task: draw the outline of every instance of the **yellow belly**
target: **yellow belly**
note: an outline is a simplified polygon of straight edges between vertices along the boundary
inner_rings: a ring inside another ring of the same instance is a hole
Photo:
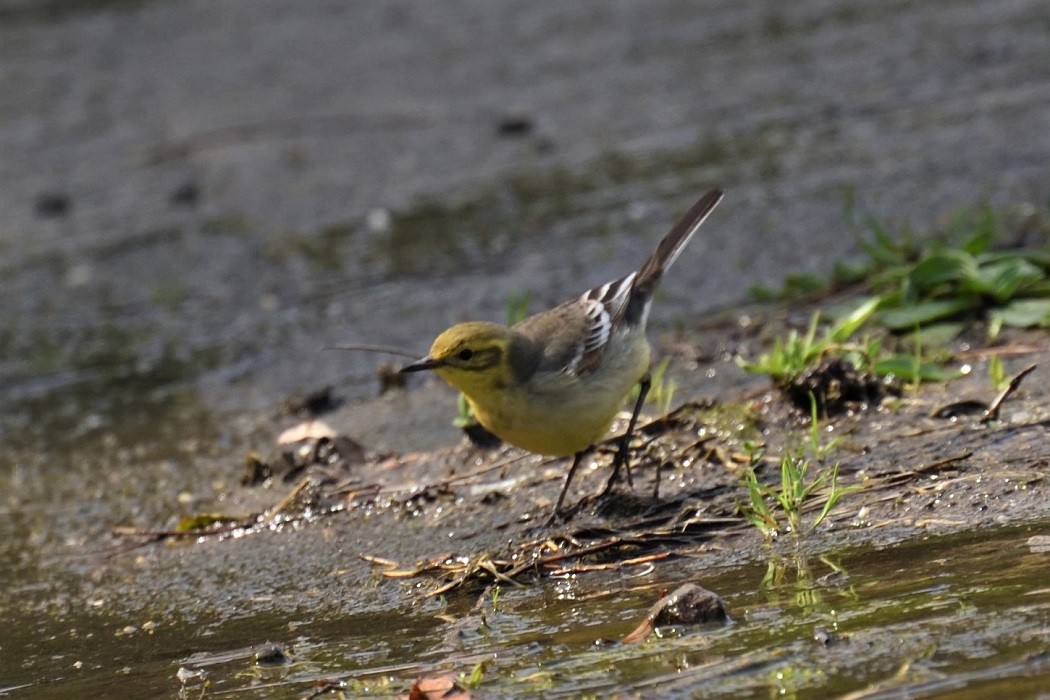
[[[533,380],[525,387],[508,388],[497,396],[493,394],[482,397],[467,396],[475,415],[481,424],[504,441],[532,452],[554,456],[570,455],[582,451],[605,437],[628,392],[649,370],[649,347],[643,336],[614,347],[598,370],[580,377],[552,376]]]
[[[540,410],[489,411],[474,402],[470,402],[475,415],[482,425],[508,443],[538,454],[557,456],[574,454],[587,448],[604,437],[623,401],[622,394],[617,400],[599,405],[591,404],[581,411],[565,411],[556,406],[549,406]]]

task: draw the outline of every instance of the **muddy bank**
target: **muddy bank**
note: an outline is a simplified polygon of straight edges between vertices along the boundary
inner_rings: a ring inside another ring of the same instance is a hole
[[[566,668],[556,688],[611,688],[593,668],[622,657],[614,684],[641,692],[650,687],[693,692],[706,674],[719,679],[720,692],[768,688],[764,667],[818,666],[830,675],[804,683],[844,691],[879,682],[875,669],[938,649],[936,668],[952,668],[951,686],[1047,675],[1039,653],[1040,607],[1018,599],[1008,607],[997,590],[1043,596],[1042,556],[1030,546],[1050,521],[1046,465],[1047,381],[1038,367],[1001,406],[998,420],[984,421],[974,406],[996,396],[986,377],[987,357],[977,351],[969,378],[923,389],[824,423],[842,487],[852,487],[818,528],[797,539],[788,531],[771,541],[741,517],[743,440],[763,440],[772,458],[756,468],[764,482],[777,482],[779,454],[808,438],[805,416],[764,386],[724,400],[688,404],[642,428],[636,445],[633,489],[622,485],[608,501],[593,497],[604,484],[613,449],[603,449],[579,476],[570,494],[574,516],[566,523],[545,524],[569,465],[502,448],[483,452],[469,445],[411,454],[367,452],[346,462],[326,458],[286,481],[276,475],[259,486],[229,486],[219,508],[193,512],[219,518],[188,534],[170,526],[121,526],[78,549],[51,546],[52,556],[15,568],[19,604],[7,614],[37,619],[36,630],[16,633],[18,647],[88,663],[89,672],[68,681],[81,690],[173,688],[173,665],[208,675],[219,689],[293,696],[316,683],[341,678],[360,693],[377,681],[404,690],[413,677],[469,667],[493,653],[491,689],[530,694],[513,679],[523,667]],[[690,581],[728,596],[733,624],[665,639],[655,647],[698,654],[694,672],[671,679],[645,665],[661,657],[650,642],[635,652],[601,639],[627,636],[662,589]],[[298,660],[258,674],[256,683],[239,680],[271,639]],[[1009,372],[1050,361],[1030,335],[1013,339],[1027,351],[1006,360]],[[959,659],[991,646],[1000,649],[977,670]],[[959,605],[976,607],[965,623],[937,612]],[[904,657],[884,654],[884,634],[904,641]],[[920,671],[893,681],[905,689],[933,681]],[[732,371],[725,362],[698,365],[682,375]],[[702,662],[711,643],[724,650],[715,667]],[[131,678],[105,681],[126,658]],[[911,624],[917,599],[925,597],[920,628]],[[430,400],[430,390],[415,390],[398,399]],[[168,660],[162,665],[145,663],[134,649]],[[93,640],[102,633],[115,639],[100,650]],[[822,503],[818,497],[803,517],[809,523]],[[10,678],[33,680],[30,666]],[[812,637],[833,651],[818,655]],[[659,470],[659,496],[651,495]]]
[[[132,551],[97,569],[118,575],[134,560],[134,578],[140,585],[153,574],[162,577],[150,585],[173,593],[172,602],[192,597],[203,613],[229,593],[221,586],[211,602],[203,584],[215,567],[251,581],[267,581],[276,586],[263,606],[331,606],[330,595],[303,598],[299,593],[304,578],[322,590],[347,586],[356,592],[337,604],[357,612],[405,603],[391,588],[414,597],[461,589],[469,597],[493,582],[540,582],[554,569],[571,571],[573,563],[626,559],[658,552],[662,558],[701,557],[705,566],[723,567],[762,556],[769,542],[739,511],[749,498],[741,477],[748,464],[746,441],[765,444],[767,456],[755,469],[766,483],[779,483],[780,456],[810,443],[808,417],[760,377],[746,393],[679,405],[662,420],[650,415],[635,440],[633,489],[622,483],[609,498],[599,499],[616,448],[613,437],[582,468],[568,496],[570,518],[547,523],[570,460],[537,457],[509,447],[480,450],[463,437],[456,447],[409,454],[336,450],[309,440],[275,449],[261,459],[275,470],[261,484],[232,489],[219,514],[227,520],[203,523],[188,534],[150,526],[115,529],[110,552]],[[831,446],[824,462],[813,461],[813,473],[838,462],[840,487],[853,487],[815,532],[798,540],[788,531],[780,532],[784,547],[819,553],[861,543],[883,546],[915,537],[1044,520],[1050,516],[1046,481],[1050,452],[1042,438],[1050,417],[1045,408],[1050,387],[1039,366],[1050,359],[1033,344],[1041,334],[1018,334],[1023,337],[1005,346],[1025,349],[1006,361],[1009,371],[1037,365],[1000,407],[997,420],[985,420],[983,410],[999,394],[987,381],[987,351],[970,352],[968,377],[903,393],[826,420],[821,429],[822,443]],[[682,376],[739,371],[722,361],[697,364]],[[396,398],[430,402],[445,392],[434,386]],[[807,523],[825,501],[816,497],[807,506]],[[282,586],[276,581],[288,566],[299,573]],[[281,477],[290,460],[306,467]],[[172,556],[179,562],[180,576],[171,577]],[[337,413],[319,420],[338,423]]]
[[[795,424],[727,359],[742,341],[704,313],[741,304],[752,284],[776,285],[787,270],[824,270],[858,252],[846,202],[900,230],[909,222],[925,228],[981,201],[1021,209],[1045,204],[1050,148],[1043,97],[1048,90],[1047,9],[1038,2],[891,3],[858,10],[845,2],[708,3],[702,12],[672,3],[620,3],[599,8],[325,3],[101,2],[88,7],[0,0],[0,508],[0,582],[10,594],[0,605],[0,618],[22,635],[0,653],[22,648],[14,683],[67,680],[66,659],[129,626],[169,619],[171,637],[122,635],[94,677],[112,679],[113,665],[170,691],[171,668],[208,639],[225,652],[307,620],[324,620],[319,636],[339,634],[341,616],[384,615],[384,629],[405,630],[404,655],[424,651],[438,602],[411,597],[417,581],[391,581],[358,554],[386,557],[409,569],[443,551],[502,556],[543,533],[519,515],[546,513],[565,467],[530,459],[442,488],[441,484],[504,458],[465,452],[450,424],[453,395],[432,383],[374,399],[377,360],[325,350],[345,342],[383,342],[422,351],[438,330],[463,318],[503,319],[511,299],[527,297],[534,311],[628,270],[700,191],[719,184],[730,194],[669,276],[652,321],[663,352],[694,348],[675,368],[679,399],[757,404],[758,420],[789,434]],[[843,466],[853,480],[882,479],[895,488],[836,512],[823,542],[885,541],[1043,518],[1041,369],[1028,378],[997,426],[930,419],[924,410],[941,398],[924,392],[894,411],[847,419]],[[360,497],[343,510],[240,537],[114,551],[113,528],[170,529],[188,514],[245,515],[271,508],[286,492],[240,486],[242,460],[296,420],[280,410],[285,399],[330,385],[342,406],[325,420],[369,449],[369,461],[350,470],[349,490],[381,485],[389,495]],[[734,501],[730,463],[696,448],[688,466],[664,469],[663,519],[691,507],[702,519],[725,517]],[[711,566],[743,563],[760,545],[753,532],[716,545],[719,526],[697,533]],[[642,467],[637,489],[620,504],[639,517],[648,508],[653,470]],[[583,508],[571,527],[608,526],[609,517]],[[601,467],[578,481],[575,499],[597,491]],[[736,436],[719,431],[713,439],[731,457]],[[986,396],[979,360],[971,390]]]

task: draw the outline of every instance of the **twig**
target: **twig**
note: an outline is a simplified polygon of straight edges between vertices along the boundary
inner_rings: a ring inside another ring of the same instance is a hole
[[[264,520],[270,520],[282,513],[307,489],[311,481],[311,477],[307,476],[301,478],[291,490],[273,507],[264,513]]]
[[[1029,374],[1036,369],[1037,365],[1032,364],[1021,371],[1011,379],[1009,383],[991,403],[980,422],[985,424],[998,419],[1001,405],[1007,398],[1015,392],[1020,385],[1021,381]]]
[[[661,552],[644,556],[600,564],[580,564],[565,568],[552,569],[549,575],[556,576],[586,572],[616,570],[625,567],[649,563],[666,559],[672,556],[672,552]]]

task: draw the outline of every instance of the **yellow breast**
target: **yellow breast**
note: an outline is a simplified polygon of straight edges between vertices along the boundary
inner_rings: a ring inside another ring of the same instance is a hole
[[[629,338],[619,338],[611,343],[600,367],[593,372],[576,377],[556,373],[535,377],[524,386],[509,386],[499,392],[483,392],[467,397],[476,417],[482,425],[508,443],[536,453],[555,456],[569,455],[582,451],[605,437],[614,418],[623,405],[626,395],[649,369],[649,347],[642,331]]]
[[[538,454],[557,456],[574,454],[587,448],[605,436],[623,400],[622,394],[617,400],[599,404],[592,402],[582,407],[574,401],[578,410],[569,410],[565,404],[538,406],[533,402],[511,401],[500,410],[492,410],[468,398],[475,415],[482,425],[508,443]]]

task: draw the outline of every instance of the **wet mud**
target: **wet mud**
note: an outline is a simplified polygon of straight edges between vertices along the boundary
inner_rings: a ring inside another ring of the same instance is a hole
[[[784,326],[803,328],[811,308],[746,305],[750,287],[777,287],[787,271],[827,271],[856,257],[867,216],[900,235],[949,223],[958,210],[985,202],[1019,217],[1046,209],[1050,146],[1044,98],[1050,82],[1046,8],[1042,2],[832,3],[617,3],[601,7],[455,3],[445,6],[126,0],[83,3],[0,0],[0,576],[0,694],[16,697],[248,694],[298,698],[321,686],[355,695],[405,693],[420,675],[468,672],[484,660],[492,696],[599,694],[748,697],[803,693],[1020,692],[1047,687],[1045,557],[1031,541],[1046,532],[1046,336],[1028,332],[995,341],[1010,376],[1036,365],[992,415],[985,341],[952,345],[953,366],[970,365],[965,379],[885,396],[865,378],[815,374],[804,385],[845,397],[825,424],[847,493],[813,534],[766,539],[740,515],[746,440],[767,445],[758,477],[775,483],[779,456],[807,439],[806,415],[762,378],[742,373],[732,357],[757,355]],[[436,332],[458,320],[503,318],[515,304],[539,310],[631,269],[697,193],[718,185],[730,194],[668,276],[652,315],[652,337],[678,388],[634,441],[634,487],[597,500],[613,451],[602,445],[573,483],[571,520],[545,526],[568,465],[503,448],[479,449],[454,428],[455,395],[435,380],[391,383],[393,360],[332,350],[346,343],[383,343],[422,353]],[[662,594],[689,581],[723,596],[732,621],[720,629],[655,631],[639,644],[617,646]],[[311,419],[300,442],[277,437]]]

